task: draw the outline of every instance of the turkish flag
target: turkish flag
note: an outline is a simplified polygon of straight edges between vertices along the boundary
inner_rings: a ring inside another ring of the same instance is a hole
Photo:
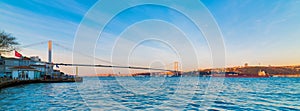
[[[22,57],[22,54],[18,53],[20,52],[15,51],[15,56],[18,57]]]

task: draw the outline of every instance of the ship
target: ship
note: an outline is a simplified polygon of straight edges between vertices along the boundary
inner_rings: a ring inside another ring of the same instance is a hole
[[[182,73],[181,71],[174,71],[170,72],[148,72],[140,73],[132,74],[132,76],[137,77],[148,77],[152,76],[157,77],[161,76],[172,77],[181,77]]]
[[[261,71],[261,70],[256,74],[250,74],[235,72],[224,72],[214,73],[212,72],[211,76],[214,77],[221,77],[236,78],[265,78],[272,77],[268,74],[264,72],[266,71]]]

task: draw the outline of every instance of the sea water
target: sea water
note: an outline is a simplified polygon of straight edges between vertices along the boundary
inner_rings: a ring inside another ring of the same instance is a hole
[[[22,85],[14,87],[5,88],[0,90],[0,110],[85,110],[300,110],[300,78],[221,78],[199,77],[85,77],[83,82],[71,83],[43,83]]]

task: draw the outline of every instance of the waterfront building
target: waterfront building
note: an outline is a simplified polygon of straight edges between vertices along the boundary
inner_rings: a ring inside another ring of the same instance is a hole
[[[4,57],[2,55],[1,59],[1,63],[0,68],[1,66],[0,70],[2,71],[0,71],[2,76],[0,77],[12,78],[12,71],[13,70],[9,69],[15,66],[19,66],[20,64],[20,59],[12,58],[10,58]]]
[[[28,66],[16,66],[11,68],[12,72],[12,77],[13,79],[26,80],[32,80],[41,79],[41,75],[40,71],[39,71],[36,69],[32,67]]]
[[[53,69],[53,65],[43,61],[37,56],[28,57],[24,57],[16,58],[0,56],[0,78],[5,78],[16,79],[16,77],[20,79],[31,79],[44,78],[45,76],[49,77],[53,77],[54,73],[57,75],[61,75],[61,72],[59,71],[54,71]]]
[[[293,68],[296,69],[298,71],[300,71],[300,66],[297,66]]]
[[[41,64],[37,63],[35,64],[28,65],[31,67],[35,69],[40,72],[40,76],[43,77],[47,75],[47,73],[46,73],[48,70],[47,71],[48,67],[47,68],[45,64]]]
[[[53,70],[52,75],[53,78],[58,79],[56,78],[60,78],[65,74],[59,70]]]

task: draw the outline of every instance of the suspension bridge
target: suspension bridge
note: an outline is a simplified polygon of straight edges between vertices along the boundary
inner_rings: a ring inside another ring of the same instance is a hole
[[[26,48],[33,47],[35,46],[48,44],[48,62],[45,63],[50,64],[54,66],[64,66],[87,67],[96,67],[109,68],[113,68],[130,69],[148,70],[166,71],[171,72],[172,72],[177,75],[178,75],[179,69],[178,64],[179,64],[178,62],[170,63],[166,65],[153,68],[140,66],[126,66],[110,62],[110,61],[98,58],[81,52],[73,50],[73,49],[52,41],[50,40],[48,41],[43,41],[26,45],[19,47],[22,48]],[[57,46],[65,50],[70,51],[70,52],[79,54],[86,57],[92,58],[96,60],[107,64],[84,64],[70,63],[66,63],[52,62],[52,49],[53,45]],[[163,67],[172,66],[173,64],[174,68],[175,69],[163,69],[159,67]],[[106,65],[108,64],[112,64],[110,65]]]

